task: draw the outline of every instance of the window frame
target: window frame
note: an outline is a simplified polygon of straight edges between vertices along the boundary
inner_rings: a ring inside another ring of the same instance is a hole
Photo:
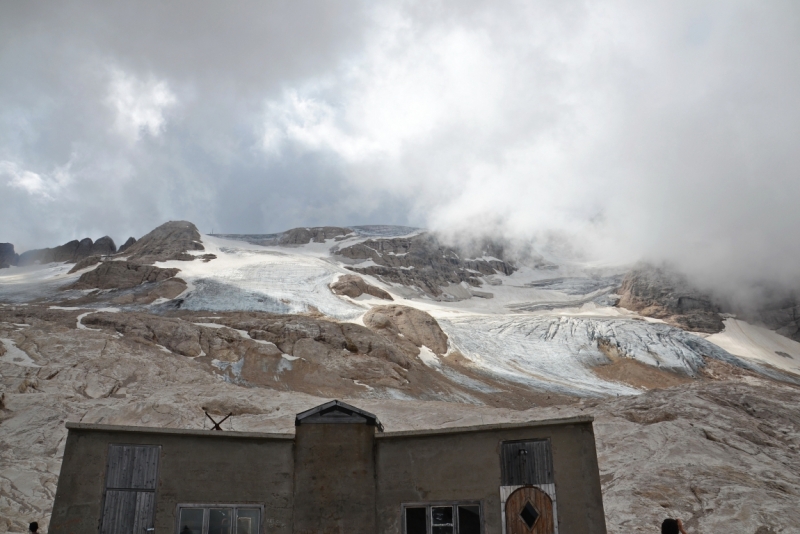
[[[458,516],[458,506],[477,506],[479,510],[480,534],[485,534],[485,529],[483,505],[483,500],[452,500],[448,501],[437,501],[407,502],[401,503],[401,534],[407,534],[406,525],[406,508],[426,508],[426,534],[431,534],[432,530],[432,515],[431,508],[449,506],[453,507],[453,522],[454,534],[459,534],[460,527]]]
[[[175,510],[175,533],[180,534],[180,513],[182,509],[204,509],[202,530],[207,530],[208,526],[209,510],[213,508],[230,508],[234,509],[233,525],[236,525],[238,518],[238,509],[242,508],[249,509],[259,509],[259,525],[257,531],[260,534],[264,533],[265,523],[265,508],[264,504],[239,502],[235,503],[226,502],[214,503],[177,503]]]

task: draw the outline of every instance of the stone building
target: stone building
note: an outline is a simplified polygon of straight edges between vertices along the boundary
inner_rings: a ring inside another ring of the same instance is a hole
[[[336,400],[297,415],[295,435],[134,427],[67,423],[69,431],[49,530],[50,534],[92,533],[112,534],[156,532],[162,534],[319,534],[482,534],[519,533],[602,534],[606,529],[591,417],[403,432],[385,431],[376,416]]]

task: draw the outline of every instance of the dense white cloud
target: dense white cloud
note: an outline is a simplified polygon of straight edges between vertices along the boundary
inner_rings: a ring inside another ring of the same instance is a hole
[[[55,169],[50,175],[44,175],[28,170],[22,168],[14,162],[8,161],[0,161],[0,177],[6,178],[6,184],[11,187],[19,189],[24,191],[33,197],[44,200],[54,200],[61,190],[68,185],[71,180],[69,169],[69,165]]]
[[[110,75],[109,91],[106,102],[115,112],[115,121],[114,125],[117,132],[133,141],[138,140],[143,131],[154,137],[159,136],[164,129],[166,120],[164,115],[167,109],[177,103],[177,99],[166,82],[152,79],[143,81],[118,69],[112,69]]]
[[[17,163],[6,175],[5,191],[24,192],[28,196],[0,195],[1,240],[68,240],[67,231],[105,227],[119,238],[143,232],[167,218],[191,218],[205,230],[264,232],[311,224],[395,223],[430,226],[455,237],[494,232],[556,252],[609,263],[646,258],[675,261],[699,279],[736,282],[764,279],[798,285],[800,190],[800,5],[790,2],[706,1],[682,2],[522,2],[507,0],[499,2],[273,3],[226,8],[177,2],[141,11],[111,5],[91,10],[67,3],[33,11],[23,5],[0,8],[0,67],[14,75],[0,79],[0,159]],[[67,202],[62,213],[36,218],[36,204],[24,211],[32,219],[22,231],[12,224],[26,198],[33,203],[44,195]],[[55,169],[70,160],[70,180],[54,188],[53,176],[21,169]]]

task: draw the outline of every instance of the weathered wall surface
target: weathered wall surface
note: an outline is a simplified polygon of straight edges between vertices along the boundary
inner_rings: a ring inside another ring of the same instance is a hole
[[[162,445],[156,494],[155,534],[170,534],[175,531],[176,507],[178,503],[256,503],[265,505],[265,522],[269,532],[290,533],[292,520],[293,440],[289,439],[270,439],[250,437],[237,437],[232,433],[213,435],[170,434],[139,432],[89,431],[72,429],[69,433],[49,530],[49,534],[64,534],[97,532],[100,519],[108,448],[109,443]]]
[[[375,533],[375,465],[373,451],[375,428],[364,424],[305,424],[297,427],[295,445],[296,461],[294,505],[294,534],[340,534]]]
[[[476,431],[422,435],[418,433],[378,436],[376,451],[378,533],[401,533],[401,504],[405,502],[459,501],[481,501],[483,508],[485,534],[500,534],[501,516],[499,488],[501,484],[500,445],[502,441],[550,438],[552,443],[554,471],[560,532],[572,534],[605,534],[606,530],[592,425],[588,422],[558,426],[494,429]]]

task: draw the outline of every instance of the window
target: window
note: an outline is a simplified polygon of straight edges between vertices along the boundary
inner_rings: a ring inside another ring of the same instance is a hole
[[[183,504],[178,506],[178,515],[177,534],[259,534],[260,528],[262,507],[251,505],[233,505],[223,504],[205,505]]]
[[[403,512],[404,534],[481,534],[482,530],[481,509],[479,502],[458,502],[454,503],[407,504],[403,505]]]

